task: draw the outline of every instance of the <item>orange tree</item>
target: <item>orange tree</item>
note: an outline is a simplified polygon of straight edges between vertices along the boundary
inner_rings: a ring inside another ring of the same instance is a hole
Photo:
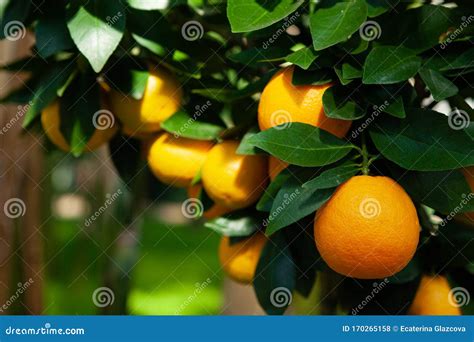
[[[106,143],[120,176],[137,193],[135,182],[145,158],[154,177],[168,185],[188,188],[189,199],[183,203],[183,214],[193,217],[205,216],[205,226],[223,235],[218,253],[225,273],[239,282],[252,283],[261,306],[270,314],[283,314],[295,292],[307,297],[316,283],[319,299],[314,304],[314,313],[391,314],[450,314],[471,313],[474,268],[473,225],[474,136],[472,103],[474,75],[473,8],[470,0],[441,1],[436,5],[406,0],[269,0],[193,0],[155,1],[129,0],[66,1],[6,0],[1,3],[1,39],[19,40],[30,30],[36,38],[29,57],[3,67],[8,71],[29,73],[25,86],[7,95],[2,102],[27,103],[23,123],[25,129],[41,128],[53,145],[78,157]]]

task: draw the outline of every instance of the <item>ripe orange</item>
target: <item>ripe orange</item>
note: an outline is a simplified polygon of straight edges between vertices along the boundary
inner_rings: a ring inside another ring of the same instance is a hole
[[[268,166],[268,171],[270,179],[271,180],[273,181],[280,172],[286,168],[289,164],[275,157],[271,156],[269,157]]]
[[[60,106],[58,101],[55,101],[44,109],[41,114],[41,121],[43,129],[51,142],[60,149],[66,152],[70,152],[70,147],[60,130]],[[110,140],[116,133],[118,129],[118,125],[114,124],[112,126],[104,129],[96,129],[87,144],[85,150],[87,151],[91,151],[96,149]]]
[[[192,181],[201,168],[206,158],[209,151],[213,146],[212,142],[195,140],[184,138],[176,138],[172,135],[168,133],[163,133],[152,142],[148,154],[148,165],[155,176],[164,183],[180,187],[186,187],[190,186]]]
[[[412,315],[461,315],[461,310],[456,304],[456,302],[447,279],[443,276],[429,276],[425,275],[422,278],[414,299],[409,309],[408,313]]]
[[[267,157],[260,155],[237,155],[236,150],[240,144],[236,141],[224,141],[211,149],[202,168],[202,182],[206,192],[213,201],[228,208],[234,209],[238,209],[246,207],[254,203],[259,199],[265,188],[267,181]]]
[[[142,99],[138,100],[132,98],[116,90],[111,89],[108,93],[108,98],[112,111],[119,119],[129,134],[137,135],[139,138],[141,133],[148,133],[160,130],[160,124],[167,119],[173,114],[179,110],[182,98],[182,90],[180,85],[176,79],[168,72],[160,69],[150,71],[150,73]]]
[[[252,283],[261,253],[267,240],[264,234],[260,233],[256,233],[249,238],[231,245],[229,237],[222,237],[219,248],[219,258],[221,265],[228,276],[234,280],[246,284]]]
[[[334,119],[329,118],[325,115],[322,101],[322,97],[326,89],[330,88],[333,84],[317,85],[311,85],[293,86],[292,81],[294,67],[288,67],[279,71],[269,82],[264,89],[260,99],[258,111],[258,120],[260,129],[265,130],[278,125],[288,122],[299,122],[309,124],[325,130],[341,138],[345,136],[351,125],[351,121]]]
[[[317,211],[314,224],[314,230],[316,246],[325,262],[335,271],[346,276],[363,279],[374,279],[388,277],[402,270],[413,257],[418,243],[420,226],[414,204],[403,188],[390,178],[379,176],[355,176],[339,186],[329,200]]]
[[[222,216],[232,211],[232,210],[223,206],[218,204],[214,204],[214,205],[203,213],[203,217],[207,219],[211,219]],[[202,185],[194,185],[189,187],[188,187],[187,191],[189,199],[190,198],[199,198],[199,195],[202,189]]]

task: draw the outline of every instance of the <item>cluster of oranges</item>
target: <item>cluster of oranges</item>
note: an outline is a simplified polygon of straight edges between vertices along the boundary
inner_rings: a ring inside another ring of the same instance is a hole
[[[138,100],[129,98],[114,90],[107,90],[104,101],[120,122],[124,133],[147,141],[147,158],[150,169],[160,181],[171,186],[188,188],[188,197],[196,198],[203,189],[214,203],[203,215],[209,219],[253,205],[261,196],[270,180],[274,179],[288,165],[281,160],[263,155],[241,155],[236,152],[240,141],[227,140],[217,143],[180,137],[160,130],[160,124],[180,108],[182,97],[182,91],[178,82],[167,72],[159,70],[151,73],[142,98]],[[342,275],[362,279],[378,279],[391,276],[402,270],[414,256],[419,240],[420,227],[415,206],[403,188],[390,178],[382,176],[359,175],[353,177],[338,187],[331,198],[317,211],[314,221],[314,236],[316,248],[329,267]],[[289,67],[279,71],[266,86],[261,95],[258,112],[258,123],[261,131],[287,122],[301,122],[321,128],[340,138],[344,138],[351,126],[351,121],[328,118],[324,112],[322,101],[323,92],[333,84],[296,86],[292,84],[293,68]],[[219,256],[223,268],[230,277],[242,283],[251,283],[254,278],[258,260],[268,239],[261,231],[242,241],[233,244],[228,237],[222,237],[219,249]],[[447,304],[450,288],[445,277],[424,276],[410,311],[414,314],[460,314],[459,309]],[[42,125],[49,139],[64,151],[70,149],[60,130],[59,104],[54,103],[42,112]],[[118,130],[117,125],[104,130],[96,130],[85,148],[92,150],[109,140]],[[468,180],[474,191],[473,170],[466,170]],[[193,183],[199,175],[201,181],[197,184]]]

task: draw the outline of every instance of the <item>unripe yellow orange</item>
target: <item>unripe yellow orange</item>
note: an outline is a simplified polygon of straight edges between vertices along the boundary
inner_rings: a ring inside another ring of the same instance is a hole
[[[178,81],[168,72],[162,69],[157,69],[150,72],[143,96],[139,101],[116,90],[111,89],[108,93],[108,99],[113,113],[118,117],[128,134],[135,135],[140,137],[142,133],[148,133],[160,130],[160,124],[167,119],[173,114],[179,110],[182,99],[182,90]]]
[[[267,183],[267,160],[266,156],[260,155],[239,155],[235,153],[239,145],[238,141],[225,141],[213,147],[209,153],[203,166],[201,176],[203,185],[210,198],[216,203],[232,209],[238,209],[246,207],[254,203],[259,199],[265,188]]]
[[[403,188],[390,178],[379,176],[355,176],[339,186],[329,200],[317,211],[314,224],[314,234],[317,248],[325,262],[335,271],[346,276],[363,279],[376,279],[388,277],[402,270],[412,258],[416,250],[419,239],[420,227],[415,206],[410,198]]]
[[[52,143],[60,149],[66,152],[70,152],[70,146],[63,135],[60,130],[61,121],[60,110],[60,106],[57,100],[46,107],[41,114],[41,121],[44,132]],[[118,127],[113,121],[111,124],[103,129],[96,128],[96,129],[87,143],[85,150],[90,151],[94,150],[106,143],[116,134]]]
[[[226,274],[235,281],[246,284],[252,283],[260,256],[267,240],[264,234],[260,233],[256,233],[249,238],[231,245],[229,237],[222,237],[219,248],[219,260]]]
[[[412,315],[461,315],[461,311],[451,290],[451,288],[446,277],[438,275],[436,276],[432,276],[424,275],[422,278],[414,299],[409,309],[408,313]]]
[[[197,175],[206,159],[208,152],[213,146],[212,142],[189,139],[181,137],[177,138],[168,133],[162,133],[151,143],[148,154],[148,164],[153,174],[163,183],[179,187],[187,187],[191,185],[193,179]]]

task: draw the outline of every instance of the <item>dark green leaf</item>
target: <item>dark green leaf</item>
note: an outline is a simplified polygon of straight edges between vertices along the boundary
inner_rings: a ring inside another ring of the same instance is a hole
[[[359,67],[355,67],[355,66],[349,63],[343,63],[342,68],[342,74],[345,79],[352,79],[361,78],[362,76],[362,71]]]
[[[238,148],[236,152],[237,154],[248,155],[252,155],[257,154],[260,152],[257,148],[248,142],[250,138],[256,134],[257,130],[254,131],[248,132],[242,137],[242,138]]]
[[[400,120],[389,117],[385,117],[371,126],[370,134],[378,150],[388,159],[408,170],[425,171],[439,171],[455,169],[460,167],[474,165],[474,154],[472,154],[472,140],[464,131],[451,128],[448,123],[448,117],[435,111],[420,109],[410,109],[407,113],[407,118]]]
[[[259,133],[249,139],[250,143],[259,148],[284,161],[294,165],[303,166],[321,166],[333,163],[347,155],[354,147],[354,146],[340,139],[325,131],[313,126],[301,123],[294,122],[284,128],[285,125],[274,127]]]
[[[162,129],[174,134],[175,136],[188,138],[200,140],[211,140],[216,139],[223,130],[223,128],[219,126],[210,123],[199,121],[197,121],[198,116],[195,113],[194,117],[190,117],[187,113],[181,111],[176,113],[169,118],[160,125]]]
[[[292,84],[295,85],[323,85],[333,81],[333,72],[329,69],[320,69],[308,71],[299,68],[295,68],[293,73]]]
[[[366,113],[366,108],[358,104],[353,98],[357,97],[357,95],[354,91],[342,86],[333,86],[325,91],[323,95],[323,105],[326,116],[336,119],[349,120],[355,120],[364,117]]]
[[[51,13],[47,13],[43,16],[39,18],[35,31],[36,44],[39,55],[45,58],[47,58],[61,51],[68,50],[74,47],[74,43],[72,40],[67,27],[64,8],[60,6],[55,6]]]
[[[428,69],[422,68],[419,72],[422,79],[430,91],[435,101],[441,101],[457,94],[458,90],[457,86],[450,81],[446,78],[440,73],[432,69]]]
[[[300,7],[305,2],[302,0],[270,0],[266,1],[252,0],[229,0],[227,6],[227,16],[231,24],[232,32],[245,32],[257,30],[271,25],[290,15]],[[288,20],[295,21],[300,15],[297,11]]]
[[[261,211],[265,211],[269,212],[272,208],[273,202],[278,192],[286,181],[290,178],[290,172],[287,167],[286,169],[282,170],[268,186],[256,206],[257,210]]]
[[[285,239],[281,233],[272,238],[272,240],[266,243],[259,261],[257,267],[253,284],[258,301],[267,314],[274,315],[283,314],[286,309],[292,302],[292,293],[295,287],[295,265]]]
[[[94,1],[92,2],[81,0],[82,5],[77,7],[71,5],[68,9],[69,18],[67,25],[73,41],[81,52],[89,61],[94,71],[100,72],[109,58],[117,47],[123,35],[125,27],[125,17],[126,13],[122,5],[122,1],[110,0]]]
[[[302,185],[303,188],[312,189],[324,189],[336,187],[358,173],[360,169],[356,164],[350,163],[346,163],[336,167],[324,171],[316,177],[307,182]]]
[[[340,42],[346,41],[350,35],[357,31],[361,25],[367,19],[367,5],[364,0],[341,1],[329,8],[320,8],[310,17],[310,27],[314,48],[318,51],[334,45]]]
[[[400,1],[401,0],[366,0],[368,7],[368,16],[371,17],[376,17],[390,10],[396,6]]]
[[[318,56],[317,54],[312,47],[307,47],[299,50],[293,53],[286,57],[286,61],[294,64],[305,70],[307,70],[316,59]]]
[[[288,49],[276,46],[278,47],[259,48],[255,47],[254,48],[246,49],[238,53],[232,54],[228,56],[229,60],[242,64],[251,66],[256,64],[260,66],[262,63],[275,60],[283,60],[288,54]]]
[[[369,54],[364,65],[363,78],[363,84],[391,84],[404,81],[415,75],[418,71],[421,65],[421,58],[417,57],[411,50],[402,47],[384,46],[377,46]]]

